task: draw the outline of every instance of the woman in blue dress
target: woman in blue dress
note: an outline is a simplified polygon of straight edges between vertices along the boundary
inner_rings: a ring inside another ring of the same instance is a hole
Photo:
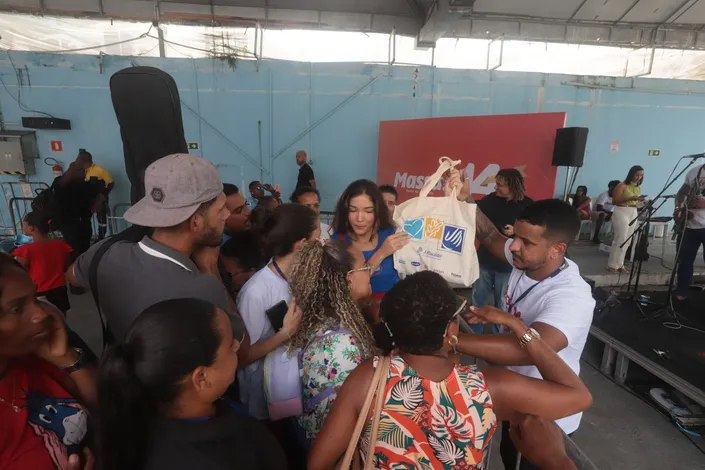
[[[409,242],[409,235],[403,231],[396,233],[396,228],[390,216],[381,193],[374,182],[362,179],[352,182],[339,198],[333,223],[333,228],[337,238],[344,240],[363,253],[365,259],[373,274],[371,278],[372,298],[377,306],[382,298],[399,280],[399,276],[394,267],[393,254]],[[371,319],[374,323],[378,322],[378,309],[372,309],[370,313]]]

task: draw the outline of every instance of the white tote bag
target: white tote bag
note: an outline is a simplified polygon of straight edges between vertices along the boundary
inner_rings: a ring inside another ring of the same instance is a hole
[[[479,269],[475,244],[475,229],[476,205],[458,201],[455,189],[450,197],[428,197],[429,193],[441,179],[444,173],[460,163],[443,156],[439,161],[440,165],[437,171],[426,179],[418,197],[407,201],[397,206],[394,212],[394,222],[411,236],[411,242],[394,254],[394,266],[401,277],[425,270],[435,271],[454,286],[470,287],[479,276]]]

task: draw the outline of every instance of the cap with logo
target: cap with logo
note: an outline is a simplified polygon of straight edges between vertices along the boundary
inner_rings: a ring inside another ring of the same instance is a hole
[[[133,224],[156,228],[173,227],[187,220],[202,204],[215,198],[223,192],[223,186],[221,178],[213,164],[201,157],[187,154],[175,154],[161,158],[150,165],[145,172],[145,196],[127,211],[124,215],[125,220]]]

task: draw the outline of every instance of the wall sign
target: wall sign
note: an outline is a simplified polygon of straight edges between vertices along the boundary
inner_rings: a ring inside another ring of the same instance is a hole
[[[62,152],[63,150],[63,148],[62,141],[52,141],[50,142],[51,148],[51,150],[55,152]]]
[[[458,168],[465,171],[470,181],[472,194],[483,196],[495,190],[495,175],[502,168],[518,168],[525,177],[528,195],[536,200],[553,197],[558,168],[551,165],[557,128],[565,127],[566,113],[534,113],[527,114],[482,116],[380,121],[380,127],[377,180],[381,184],[393,184],[399,193],[399,203],[418,196],[427,176],[438,169],[439,158],[445,156],[463,162]],[[440,183],[431,192],[430,196],[443,196]]]
[[[198,150],[199,148],[199,144],[196,142],[189,142],[188,145],[189,150]]]
[[[660,155],[660,150],[658,149],[652,149],[648,151],[648,156],[650,156],[655,157]]]
[[[616,140],[615,141],[611,141],[610,146],[610,153],[618,153],[619,149],[620,142]]]

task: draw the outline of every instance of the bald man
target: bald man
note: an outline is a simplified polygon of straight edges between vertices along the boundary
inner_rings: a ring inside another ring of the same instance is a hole
[[[305,151],[301,150],[296,153],[296,163],[300,168],[296,188],[297,189],[301,187],[310,187],[316,189],[316,183],[313,170],[307,162],[307,155]]]

